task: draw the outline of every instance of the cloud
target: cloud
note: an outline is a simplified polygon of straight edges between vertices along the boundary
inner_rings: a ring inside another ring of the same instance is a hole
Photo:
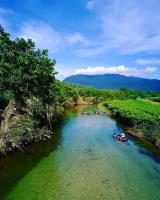
[[[138,64],[145,65],[149,65],[160,64],[160,59],[155,58],[151,58],[149,59],[137,59],[136,62]]]
[[[87,9],[91,10],[95,7],[96,1],[94,0],[89,0],[87,3],[86,8],[87,6]]]
[[[147,67],[142,69],[136,68],[130,68],[123,65],[118,65],[120,66],[103,67],[105,66],[90,67],[84,68],[80,68],[75,71],[75,74],[87,74],[91,75],[100,74],[107,74],[105,73],[112,74],[119,74],[129,76],[142,76],[156,72],[157,68],[155,67]]]
[[[56,53],[57,52],[63,47],[67,48],[69,46],[73,46],[77,44],[83,44],[87,45],[89,43],[83,34],[79,32],[67,33],[62,34],[57,31],[51,26],[41,21],[30,21],[28,22],[23,23],[18,34],[18,37],[21,37],[25,39],[31,38],[36,44],[36,46],[40,48],[47,49],[52,53]]]
[[[97,47],[93,46],[91,47],[84,48],[78,49],[76,50],[75,53],[80,56],[87,57],[94,56],[99,54],[103,54],[106,49],[106,47],[104,46],[99,46]]]
[[[160,15],[155,13],[159,13],[160,7],[159,0],[152,1],[152,6],[150,0],[145,0],[141,1],[137,0],[129,0],[131,1],[125,0],[97,0],[91,1],[91,0],[87,2],[87,8],[93,10],[96,14],[96,16],[99,20],[98,28],[99,26],[101,30],[101,34],[100,37],[104,36],[100,45],[105,46],[104,52],[109,49],[115,49],[119,50],[122,54],[128,54],[140,52],[153,51],[160,51]]]
[[[66,36],[65,37],[66,42],[72,45],[74,45],[78,43],[79,45],[80,43],[83,44],[87,45],[88,43],[88,41],[83,34],[79,32],[74,32],[76,33],[72,33]]]
[[[49,49],[50,52],[53,53],[57,52],[61,44],[62,40],[60,35],[49,25],[43,22],[37,21],[32,21],[22,24],[22,25],[19,32],[18,37],[20,37],[26,39],[30,38],[36,43],[37,47],[45,49]]]

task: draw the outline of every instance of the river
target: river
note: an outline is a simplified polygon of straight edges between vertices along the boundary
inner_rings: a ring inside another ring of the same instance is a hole
[[[93,114],[97,106],[83,106],[65,112],[64,118],[61,122],[55,129],[54,136],[52,140],[30,145],[25,152],[17,152],[0,159],[0,199],[7,200],[160,200],[160,161],[159,152],[150,145],[142,141],[140,141],[130,136],[127,143],[123,143],[113,140],[112,136],[113,130],[121,130],[118,123],[103,113],[97,116]],[[86,116],[82,115],[82,111],[90,111],[92,115]]]

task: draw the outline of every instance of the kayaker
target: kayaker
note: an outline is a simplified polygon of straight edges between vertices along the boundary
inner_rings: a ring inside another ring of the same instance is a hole
[[[126,138],[125,134],[123,133],[121,133],[120,136],[120,140],[122,140]]]
[[[99,115],[101,113],[99,111],[95,111],[95,115]]]

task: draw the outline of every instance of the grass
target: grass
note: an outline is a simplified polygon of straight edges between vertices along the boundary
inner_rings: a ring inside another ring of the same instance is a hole
[[[102,112],[108,113],[108,110],[107,110],[105,105],[103,101],[102,103],[99,104],[98,107]]]
[[[121,118],[122,119],[128,120],[132,126],[133,126],[142,133],[144,137],[154,142],[160,139],[160,104],[147,100],[142,100],[138,99],[140,100],[115,100],[104,102],[100,106],[101,109],[107,108],[112,111],[114,115]]]

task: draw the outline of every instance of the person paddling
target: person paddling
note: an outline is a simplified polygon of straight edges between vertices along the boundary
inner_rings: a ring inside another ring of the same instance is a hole
[[[120,136],[120,140],[124,140],[126,137],[127,136],[123,133],[121,133]]]

